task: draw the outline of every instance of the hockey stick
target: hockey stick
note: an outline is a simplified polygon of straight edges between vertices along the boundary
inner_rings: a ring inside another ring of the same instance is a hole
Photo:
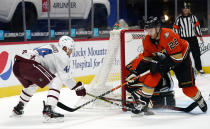
[[[64,110],[71,112],[73,112],[87,105],[92,102],[96,101],[98,99],[96,98],[94,99],[93,99],[75,108],[72,108],[67,106],[60,102],[57,103],[57,106]],[[122,84],[117,86],[117,87],[114,88],[96,97],[102,97],[120,88],[128,84],[128,82],[126,82]],[[149,73],[150,72],[148,69],[147,71],[139,75],[132,79],[133,80],[137,79],[142,76]]]
[[[95,98],[96,99],[98,99],[106,102],[117,106],[123,108],[124,108],[128,110],[132,110],[133,109],[127,106],[122,105],[109,100],[105,99],[105,97],[101,97],[95,96],[89,93],[86,94],[88,95]]]
[[[127,103],[134,104],[137,102],[132,101],[128,101],[120,99],[112,98],[106,97],[102,97],[103,99],[115,101]]]
[[[163,106],[160,106],[160,108],[173,110],[178,111],[186,112],[186,113],[190,112],[198,106],[197,102],[194,102],[192,103],[188,106],[185,108],[173,106],[165,106],[167,105]],[[159,106],[156,107],[159,108]]]
[[[197,107],[198,106],[197,102],[194,102],[190,104],[190,105],[185,108],[173,106],[156,106],[156,108],[160,107],[160,108],[173,110],[178,111],[186,112],[187,113],[191,111]],[[126,109],[132,110],[133,109],[127,106],[124,106],[117,103],[115,103],[106,99],[105,97],[98,97],[88,93],[86,94],[95,98],[109,103]],[[130,103],[130,101],[127,101],[125,102]],[[117,101],[119,100],[118,98]],[[122,99],[121,102],[123,101]]]
[[[178,111],[189,112],[193,110],[193,109],[197,107],[198,104],[195,102],[191,103],[188,107],[185,108],[173,106],[154,106],[152,107],[158,108],[169,109]],[[137,102],[131,101],[127,101],[120,99],[111,98],[105,97],[100,97],[107,100],[117,101],[120,102],[124,102],[130,104],[134,104]]]

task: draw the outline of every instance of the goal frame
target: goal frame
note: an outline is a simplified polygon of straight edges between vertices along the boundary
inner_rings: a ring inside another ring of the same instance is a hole
[[[122,84],[125,83],[126,76],[125,72],[126,74],[125,70],[126,72],[125,68],[126,64],[125,63],[126,59],[125,58],[125,33],[138,32],[144,32],[144,30],[142,29],[124,29],[126,30],[122,30],[120,33],[120,42],[121,52],[120,50],[121,58],[121,82]],[[126,92],[125,87],[124,85],[121,89],[121,93],[122,105],[125,106],[126,104]],[[124,111],[126,111],[126,109],[124,108],[121,109]],[[143,35],[142,37],[140,35],[139,39],[142,39]]]

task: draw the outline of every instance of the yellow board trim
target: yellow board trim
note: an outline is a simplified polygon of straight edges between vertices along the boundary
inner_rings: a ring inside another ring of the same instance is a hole
[[[202,67],[202,68],[204,72],[209,74],[210,72],[210,67],[209,66],[207,67]]]
[[[20,94],[23,88],[23,86],[21,85],[17,85],[15,86],[1,87],[0,90],[0,98],[6,97],[15,96]],[[75,79],[74,77],[75,81],[80,81],[84,83],[85,84],[89,84],[91,82],[95,75],[89,75],[87,76],[75,77]],[[40,92],[49,90],[49,89],[47,86],[43,88],[38,88],[36,92]]]
[[[207,67],[202,67],[202,70],[207,74],[209,74],[210,72],[210,67],[209,66]],[[172,77],[174,74],[174,73],[171,69],[170,73]],[[197,72],[197,74],[198,74],[198,73]]]

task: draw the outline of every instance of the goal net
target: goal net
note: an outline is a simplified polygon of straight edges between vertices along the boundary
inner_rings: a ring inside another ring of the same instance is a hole
[[[143,50],[142,45],[142,39],[145,35],[144,31],[142,30],[112,30],[114,31],[110,31],[110,37],[106,55],[104,58],[103,62],[94,78],[89,85],[85,87],[88,93],[98,96],[125,82],[125,66],[135,58]],[[125,87],[121,87],[121,88],[114,91],[104,96],[105,97],[112,99],[116,99],[119,103],[123,102],[118,100],[125,100],[126,100],[126,94]],[[100,100],[97,100],[93,102],[84,107],[86,108],[90,108],[107,109],[120,108]],[[95,99],[93,97],[86,95],[85,97],[81,97],[81,98],[76,105],[78,106],[84,103],[93,99]]]

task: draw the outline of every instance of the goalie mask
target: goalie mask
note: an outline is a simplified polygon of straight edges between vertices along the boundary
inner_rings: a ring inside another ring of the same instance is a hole
[[[69,57],[74,49],[75,45],[75,43],[74,41],[71,37],[67,36],[62,36],[59,40],[58,45],[60,48],[66,52],[67,52],[67,54]]]

